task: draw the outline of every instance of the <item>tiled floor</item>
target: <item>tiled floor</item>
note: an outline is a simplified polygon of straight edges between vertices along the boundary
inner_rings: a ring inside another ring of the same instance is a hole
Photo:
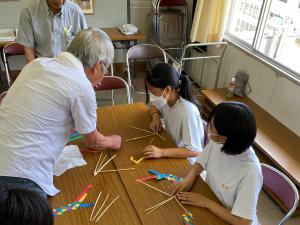
[[[261,224],[262,225],[277,225],[279,221],[283,218],[284,214],[276,204],[269,197],[263,190],[260,195],[258,204],[257,209],[258,218]],[[115,104],[119,104],[126,103],[126,96],[125,98],[126,92],[122,90],[118,90],[116,91],[115,92]],[[300,225],[300,216],[296,216],[291,218],[287,221],[285,225]],[[143,95],[138,94],[134,94],[133,99],[134,97],[134,102],[145,102],[145,96]],[[97,98],[108,98],[112,95],[110,91],[105,91],[107,92],[103,92],[97,93]],[[110,105],[111,105],[111,101],[100,101],[98,102],[99,106]]]

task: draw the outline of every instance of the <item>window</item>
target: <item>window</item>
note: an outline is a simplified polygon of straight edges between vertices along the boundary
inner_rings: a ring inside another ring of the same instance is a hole
[[[229,19],[227,27],[227,32],[246,42],[251,45],[253,42],[255,34],[255,31],[258,24],[258,20],[260,11],[262,7],[263,0],[233,0],[231,6]],[[248,10],[249,8],[249,4],[251,9],[253,8],[256,10]],[[250,29],[249,26],[245,26],[245,24],[250,24]],[[241,24],[240,28],[239,24]],[[239,27],[239,29],[236,28]],[[240,21],[239,23],[237,22]]]
[[[300,75],[300,17],[299,0],[291,0],[287,1],[279,0],[232,0],[229,19],[226,29],[226,35],[230,36],[235,41],[242,45],[259,52],[261,54],[268,60],[299,75]]]

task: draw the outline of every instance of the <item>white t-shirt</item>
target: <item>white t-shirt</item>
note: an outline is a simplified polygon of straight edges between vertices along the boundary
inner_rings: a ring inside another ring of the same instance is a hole
[[[85,75],[82,63],[76,57],[69,53],[65,52],[59,55],[58,58],[40,58],[35,60],[24,68],[19,76],[8,92],[0,108],[0,176],[7,176],[27,178],[35,182],[49,195],[54,196],[58,191],[53,184],[53,167],[55,162],[68,140],[71,128],[83,134],[93,132],[96,128],[96,110],[97,106],[95,97],[95,93],[91,84]]]
[[[218,198],[226,208],[230,209],[232,214],[246,219],[253,220],[253,225],[257,225],[258,223],[256,212],[257,201],[262,187],[263,180],[260,163],[254,151],[251,147],[247,150],[239,155],[228,155],[221,151],[220,145],[212,141],[210,141],[198,158],[197,161],[207,172],[206,177],[206,182]]]
[[[172,138],[176,143],[177,147],[185,147],[190,150],[195,151],[202,151],[204,143],[204,131],[201,117],[199,111],[196,106],[192,103],[182,98],[180,98],[171,108],[167,103],[159,109],[161,115],[165,122],[165,128],[167,132]],[[189,160],[192,164],[195,162],[196,158],[189,158]]]

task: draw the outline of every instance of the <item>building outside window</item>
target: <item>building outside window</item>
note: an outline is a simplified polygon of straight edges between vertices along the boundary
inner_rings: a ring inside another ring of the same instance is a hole
[[[300,7],[300,0],[290,0],[286,1],[280,0],[232,0],[229,19],[226,30],[226,34],[238,43],[256,51],[265,56],[276,64],[284,67],[300,76]]]

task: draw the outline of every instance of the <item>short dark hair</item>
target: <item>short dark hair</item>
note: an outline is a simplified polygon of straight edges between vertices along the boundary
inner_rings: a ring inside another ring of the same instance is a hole
[[[178,91],[178,93],[181,97],[194,104],[200,109],[200,105],[198,101],[193,97],[192,92],[192,84],[188,76],[183,74],[180,74],[174,67],[167,63],[158,63],[150,70],[152,71],[147,72],[146,78],[146,82],[154,87],[163,89],[169,86],[174,89]],[[148,91],[147,85],[146,84],[147,102],[147,104],[149,100]]]
[[[209,123],[213,118],[214,125],[216,129],[219,134],[225,136],[227,139],[223,147],[222,146],[222,151],[230,155],[235,155],[240,154],[247,150],[253,142],[256,136],[257,129],[255,117],[252,111],[248,106],[244,104],[239,102],[225,102],[221,103],[214,107],[208,118]]]
[[[54,225],[53,212],[47,200],[41,196],[37,193],[32,191],[20,189],[9,189],[5,190],[0,190],[0,223],[7,225]]]

